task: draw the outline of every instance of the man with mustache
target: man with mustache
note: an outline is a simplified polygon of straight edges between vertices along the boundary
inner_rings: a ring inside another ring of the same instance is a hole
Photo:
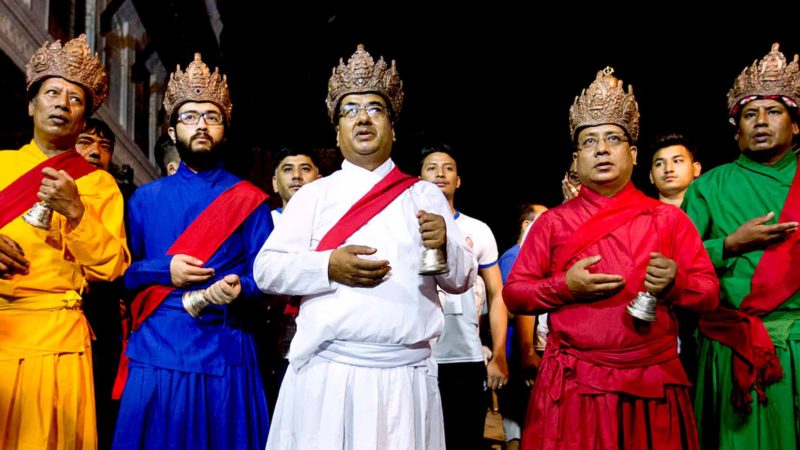
[[[295,194],[279,225],[264,245],[256,261],[255,272],[259,287],[269,293],[302,296],[295,335],[289,353],[290,365],[282,384],[266,449],[399,449],[438,450],[444,448],[441,406],[429,341],[440,334],[444,323],[436,286],[454,294],[466,291],[475,282],[476,262],[451,215],[446,199],[435,186],[400,172],[390,157],[395,136],[394,127],[403,103],[402,84],[393,61],[390,66],[381,58],[376,62],[361,44],[346,65],[342,60],[329,79],[327,103],[329,118],[336,127],[337,143],[344,157],[341,170],[308,185]],[[446,255],[447,274],[420,275],[422,248],[439,249]]]
[[[75,146],[77,151],[92,165],[102,170],[109,171],[111,167],[111,162],[116,138],[113,132],[107,124],[99,119],[91,118],[87,120],[85,128],[79,135]]]
[[[261,297],[252,275],[252,266],[258,250],[273,228],[264,192],[222,169],[222,152],[226,128],[230,124],[232,108],[226,78],[204,64],[197,53],[185,72],[179,68],[171,75],[163,102],[170,121],[169,133],[182,156],[177,173],[140,187],[129,202],[130,245],[134,261],[124,280],[127,288],[137,294],[131,305],[132,329],[114,393],[123,395],[113,447],[117,449],[161,448],[167,445],[177,448],[264,449],[268,427],[267,406],[257,363],[254,342],[243,309]]]
[[[133,169],[128,164],[117,165],[111,162],[117,137],[107,123],[97,118],[91,118],[87,120],[85,128],[80,134],[75,145],[76,149],[88,163],[100,169],[111,173],[115,178],[123,197],[127,201],[135,189],[133,182]]]
[[[653,145],[651,168],[649,174],[650,182],[654,184],[659,193],[659,201],[679,207],[690,184],[700,175],[702,168],[700,162],[696,160],[696,152],[692,143],[682,134],[672,133],[657,137]]]
[[[692,223],[680,209],[645,196],[629,182],[637,157],[636,141],[639,131],[639,110],[630,86],[627,92],[610,67],[598,72],[595,81],[575,99],[569,114],[570,131],[575,147],[573,155],[582,187],[577,197],[546,212],[532,225],[502,294],[512,312],[526,314],[549,313],[547,343],[531,396],[523,437],[523,449],[629,448],[698,449],[697,434],[688,389],[690,385],[677,353],[677,324],[671,311],[675,306],[703,312],[717,307],[719,286],[712,264]],[[646,291],[657,298],[651,322],[636,318],[626,308],[640,291]]]
[[[741,152],[737,160],[713,169],[690,185],[682,206],[697,226],[721,281],[721,301],[719,310],[700,319],[701,340],[696,400],[695,404],[701,441],[706,448],[734,449],[783,449],[800,447],[797,387],[800,361],[800,234],[796,233],[800,220],[800,176],[797,171],[798,157],[792,150],[799,134],[800,72],[797,55],[788,63],[777,42],[765,57],[743,70],[728,93],[729,121],[736,126],[735,137]]]
[[[90,283],[83,297],[83,309],[94,335],[92,345],[94,357],[93,361],[97,414],[99,446],[105,449],[110,445],[113,435],[119,403],[112,399],[111,393],[116,373],[116,364],[120,357],[122,332],[121,321],[114,319],[125,313],[123,280],[118,279],[113,282],[103,282],[95,281]],[[100,170],[113,174],[119,170],[111,161],[116,139],[115,135],[106,122],[96,118],[89,118],[74,147],[88,163]],[[124,199],[129,199],[133,190],[117,181]]]
[[[111,175],[86,163],[75,150],[75,143],[88,118],[99,108],[108,93],[107,76],[97,56],[93,55],[83,35],[63,45],[59,42],[47,43],[35,52],[27,65],[26,78],[29,101],[28,111],[33,120],[33,140],[17,151],[0,151],[0,324],[0,448],[51,448],[94,449],[98,446],[92,366],[91,332],[82,310],[82,300],[89,281],[110,281],[122,275],[130,262],[123,222],[123,199]],[[51,221],[33,220],[41,229],[26,222],[23,215],[38,201],[46,202],[53,212]]]

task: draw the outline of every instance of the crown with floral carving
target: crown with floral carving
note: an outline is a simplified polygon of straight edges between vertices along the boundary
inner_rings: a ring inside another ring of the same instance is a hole
[[[774,43],[770,52],[759,61],[754,61],[750,68],[746,67],[736,79],[733,86],[729,91],[727,97],[728,107],[731,117],[735,116],[742,105],[754,99],[763,97],[772,98],[783,98],[788,106],[796,108],[800,100],[800,67],[798,63],[798,54],[794,55],[792,62],[788,64],[786,58],[779,50],[779,43]]]
[[[225,115],[227,123],[231,118],[232,106],[226,76],[220,74],[217,67],[212,74],[209,68],[201,59],[200,53],[194,53],[194,59],[183,72],[178,64],[176,71],[171,74],[163,101],[163,105],[167,113],[167,117],[171,117],[182,104],[188,102],[210,102],[216,105]]]
[[[26,66],[26,89],[30,90],[35,83],[49,77],[59,77],[83,87],[91,98],[92,114],[98,109],[106,98],[108,93],[108,79],[105,71],[96,53],[92,53],[86,41],[86,35],[82,34],[77,38],[71,40],[62,46],[60,39],[52,43],[47,42],[33,54]]]
[[[632,86],[628,85],[628,93],[624,90],[622,81],[613,76],[614,70],[610,66],[597,72],[596,78],[587,89],[583,90],[580,96],[576,96],[575,100],[569,111],[569,120],[570,134],[574,140],[577,130],[583,127],[610,124],[617,125],[625,129],[633,142],[637,142],[639,131],[639,120],[640,116],[637,103],[633,94]]]
[[[328,84],[328,94],[326,101],[329,116],[332,121],[336,118],[336,111],[342,98],[349,94],[376,93],[384,97],[390,104],[396,119],[402,108],[404,93],[402,87],[402,82],[397,71],[396,64],[394,60],[388,65],[381,56],[377,63],[365,49],[363,44],[359,44],[356,51],[349,59],[346,65],[341,58],[339,65],[333,69],[333,73]]]

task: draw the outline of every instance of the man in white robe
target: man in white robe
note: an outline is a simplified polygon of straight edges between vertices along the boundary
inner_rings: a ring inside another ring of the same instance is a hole
[[[444,450],[441,405],[429,341],[442,333],[443,317],[436,285],[451,293],[465,292],[475,281],[477,263],[454,222],[447,201],[434,184],[415,180],[387,203],[331,250],[325,250],[330,230],[347,224],[349,218],[339,222],[366,194],[375,192],[386,179],[409,177],[400,174],[390,156],[394,133],[393,125],[402,106],[402,86],[393,61],[391,67],[381,59],[376,63],[361,45],[347,63],[340,62],[329,83],[328,112],[337,130],[337,142],[345,159],[341,170],[306,186],[293,197],[292,206],[283,213],[282,226],[271,234],[255,262],[254,274],[259,287],[268,293],[303,296],[289,358],[291,365],[283,381],[267,444],[267,450],[326,448]],[[440,248],[446,254],[448,273],[432,276],[419,275],[423,248]]]

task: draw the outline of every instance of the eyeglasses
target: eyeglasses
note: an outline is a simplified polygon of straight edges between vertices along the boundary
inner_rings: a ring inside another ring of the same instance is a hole
[[[195,125],[199,123],[200,118],[203,118],[206,124],[214,126],[223,124],[223,118],[221,114],[213,111],[209,111],[202,113],[195,111],[187,111],[178,114],[178,121],[187,125]]]
[[[386,109],[384,106],[377,104],[360,105],[348,103],[344,105],[340,108],[340,116],[350,119],[356,118],[362,111],[365,111],[369,117],[373,118],[386,116]]]
[[[589,136],[583,139],[579,144],[579,149],[593,149],[597,147],[601,141],[605,142],[608,147],[615,147],[629,141],[626,137],[620,134],[613,133],[603,136]]]

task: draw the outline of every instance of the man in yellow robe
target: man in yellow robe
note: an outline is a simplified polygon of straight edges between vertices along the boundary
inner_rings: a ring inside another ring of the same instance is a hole
[[[121,276],[130,263],[123,222],[123,199],[112,176],[106,172],[88,167],[73,147],[86,121],[107,96],[107,78],[98,58],[91,52],[83,35],[62,45],[58,42],[46,44],[34,54],[27,66],[28,111],[34,122],[33,140],[18,150],[0,151],[0,254],[0,417],[0,448],[49,449],[93,449],[97,447],[97,438],[90,341],[91,333],[81,308],[81,296],[89,281],[114,279]],[[39,229],[24,221],[22,216],[39,199],[53,210],[49,228]]]

